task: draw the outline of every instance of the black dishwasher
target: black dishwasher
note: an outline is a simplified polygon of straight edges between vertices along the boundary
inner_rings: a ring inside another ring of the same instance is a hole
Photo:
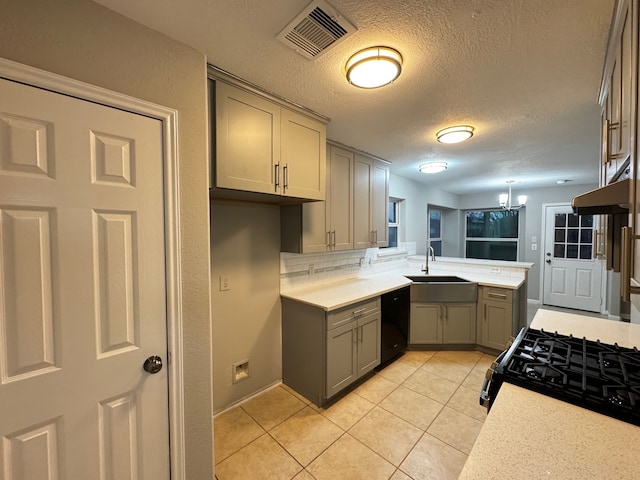
[[[409,318],[410,306],[410,287],[408,286],[400,289],[389,292],[381,296],[381,363],[380,367],[384,367],[392,359],[396,357],[406,350],[408,341]]]

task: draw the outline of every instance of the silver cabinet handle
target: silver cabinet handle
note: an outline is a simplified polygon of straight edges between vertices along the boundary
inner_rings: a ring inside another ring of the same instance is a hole
[[[356,310],[352,312],[352,316],[358,316],[363,314],[366,310],[366,308],[363,308]]]
[[[488,292],[488,296],[494,298],[506,299],[508,295],[495,292],[490,292],[492,291]]]
[[[275,185],[274,183],[275,188],[275,192],[277,193],[280,185],[279,179],[280,173],[279,175],[279,170],[280,164],[278,163],[276,163],[274,167],[275,175]]]
[[[289,181],[288,176],[288,164],[285,164],[283,168],[283,177],[284,179],[283,192],[286,192],[286,189],[289,188],[288,185]]]
[[[331,231],[327,231],[326,234],[326,245],[328,248],[331,247]]]
[[[332,245],[335,249],[336,243],[336,232],[334,229],[332,232],[333,239],[332,240]]]

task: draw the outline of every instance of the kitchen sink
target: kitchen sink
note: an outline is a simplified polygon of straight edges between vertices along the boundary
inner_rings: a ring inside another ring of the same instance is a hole
[[[455,276],[431,275],[420,275],[416,276],[405,276],[410,280],[415,283],[473,283],[465,279]]]
[[[477,283],[466,280],[456,276],[430,275],[419,275],[417,276],[405,276],[413,282],[410,287],[410,301],[415,302],[438,303],[444,303],[477,302]]]

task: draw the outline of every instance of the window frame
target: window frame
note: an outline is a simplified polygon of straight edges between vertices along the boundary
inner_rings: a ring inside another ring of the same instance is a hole
[[[520,209],[512,209],[511,212],[516,215],[516,225],[517,231],[515,237],[468,237],[468,227],[467,216],[469,212],[501,212],[508,211],[500,208],[485,208],[483,209],[468,209],[464,210],[463,223],[464,221],[464,258],[501,261],[511,261],[515,262],[519,261],[521,250],[521,233],[523,229],[521,225],[522,217],[520,214]],[[467,252],[467,247],[470,242],[491,242],[515,244],[515,259],[511,260],[507,260],[495,258],[486,258],[468,257]]]
[[[444,226],[444,213],[442,209],[435,207],[428,207],[427,221],[428,221],[428,233],[429,246],[433,246],[433,242],[436,242],[439,247],[438,251],[434,246],[434,251],[436,256],[442,256],[442,252],[443,240],[442,234]],[[431,237],[431,214],[436,212],[439,213],[439,229],[440,235],[437,237]]]

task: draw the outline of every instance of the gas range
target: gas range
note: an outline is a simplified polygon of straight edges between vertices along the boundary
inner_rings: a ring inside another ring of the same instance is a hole
[[[637,347],[627,348],[545,331],[525,327],[520,332],[510,347],[499,356],[487,372],[480,396],[480,404],[490,409],[503,382],[507,382],[640,426],[640,352]]]

